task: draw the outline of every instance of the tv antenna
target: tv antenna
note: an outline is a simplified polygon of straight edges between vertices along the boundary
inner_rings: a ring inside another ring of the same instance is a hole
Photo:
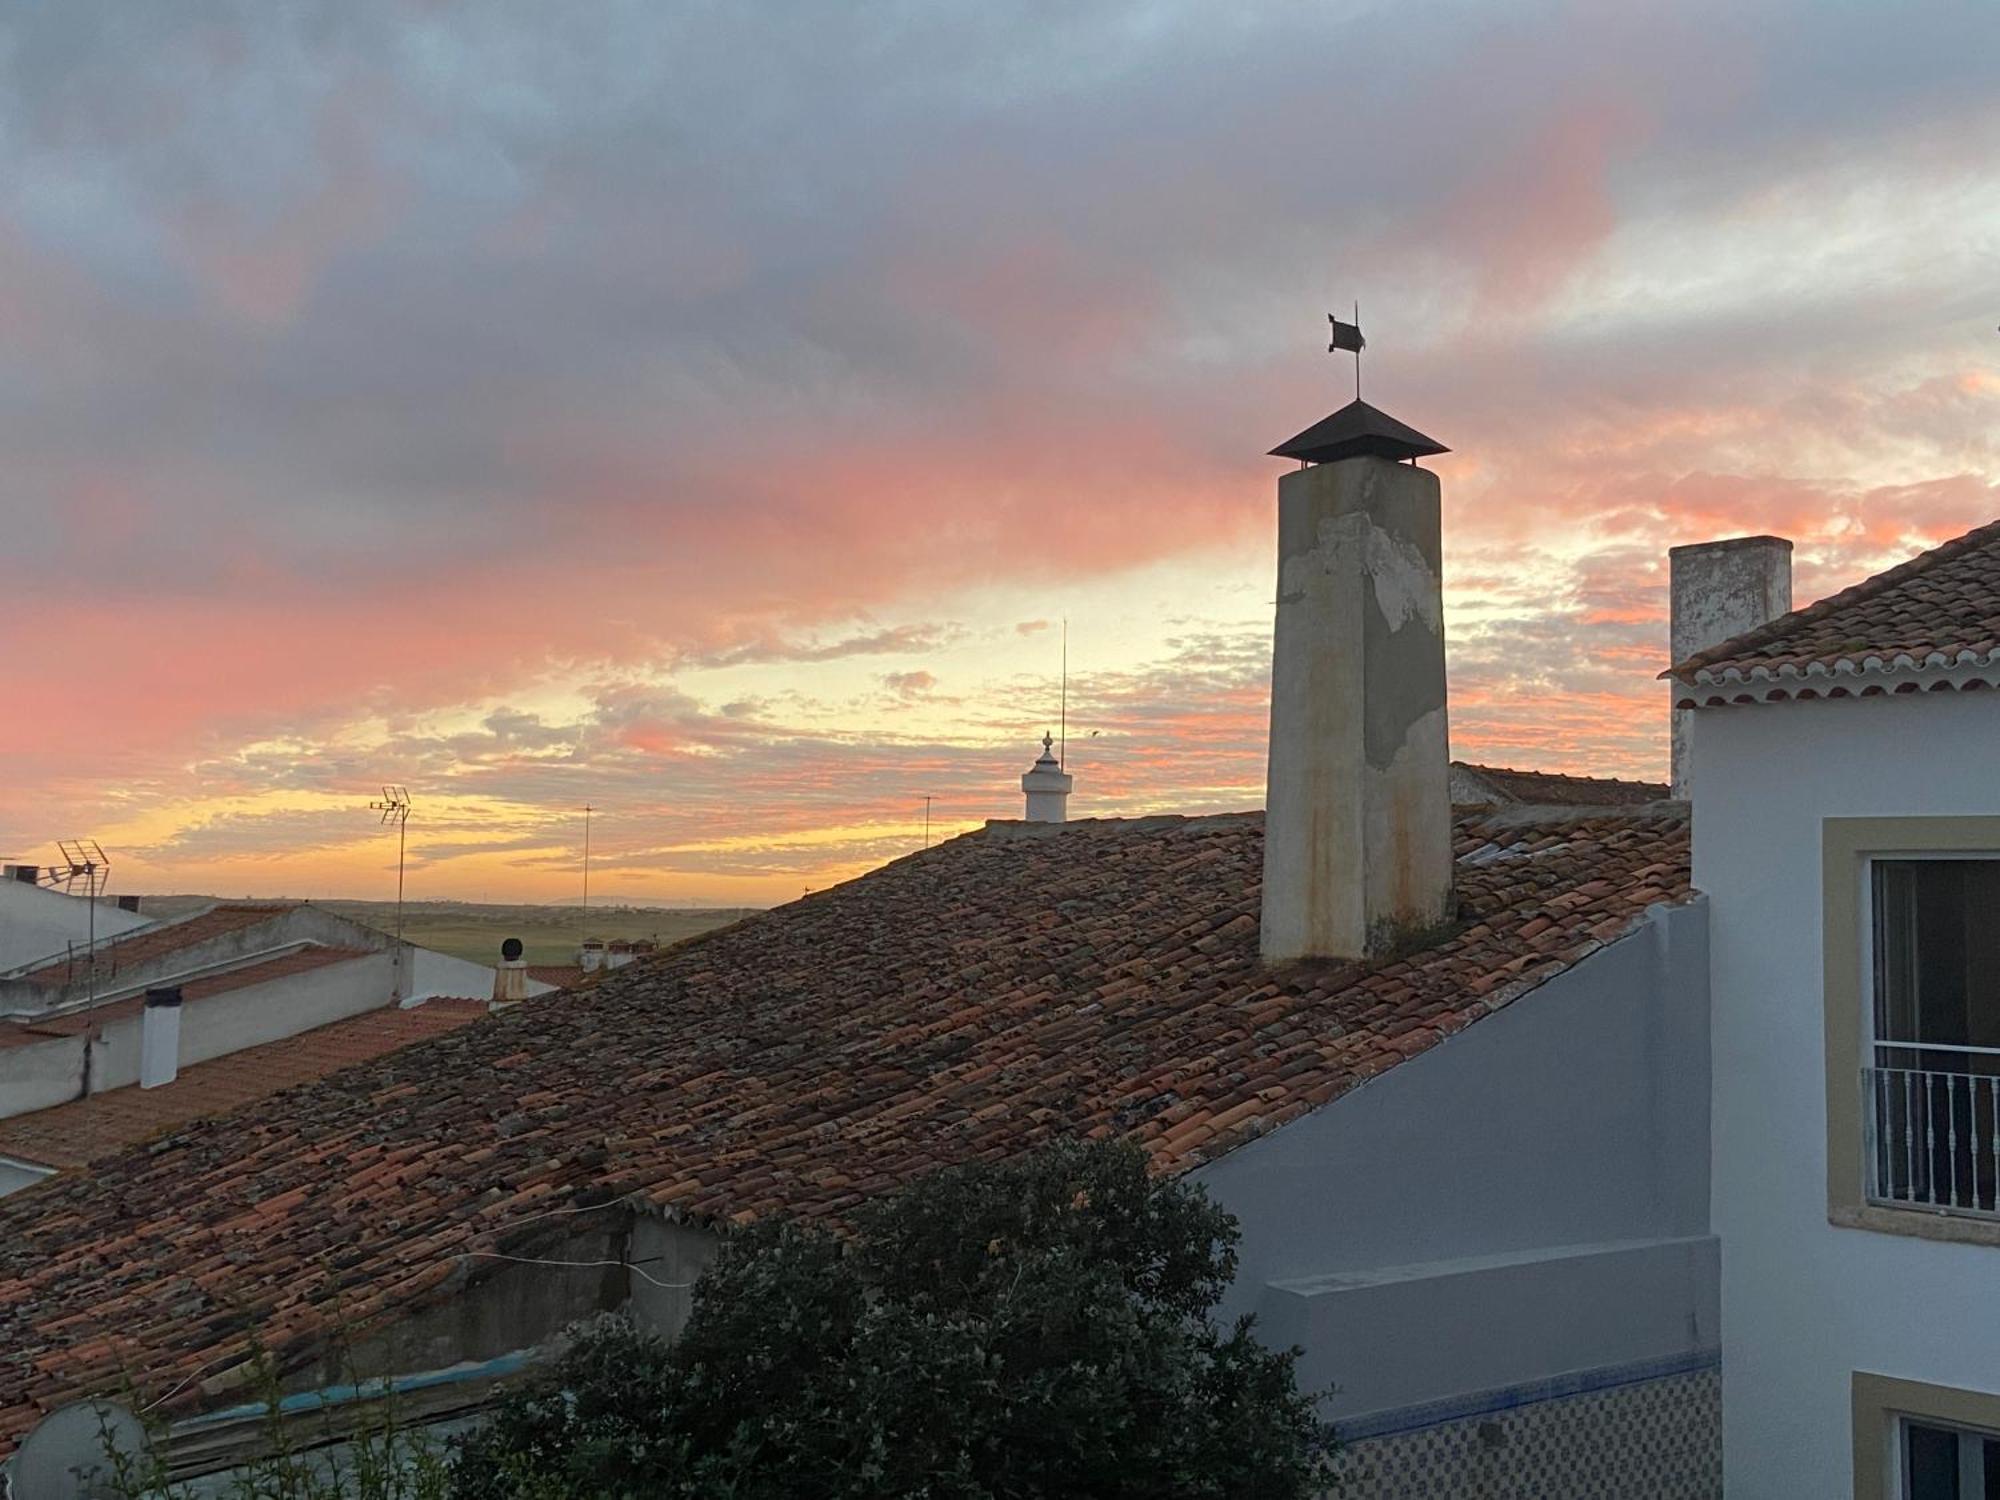
[[[930,820],[933,795],[927,794],[922,797],[924,812],[923,832],[924,846],[926,850],[930,847]]]
[[[398,870],[396,935],[399,941],[403,939],[404,921],[404,857],[407,821],[411,811],[411,801],[407,788],[399,785],[384,785],[382,800],[369,803],[369,809],[381,812],[380,823],[385,826],[393,822],[398,827]]]
[[[97,900],[107,886],[110,861],[96,841],[90,838],[57,841],[60,861],[42,871],[41,883],[73,896],[81,894],[88,902],[86,961],[87,967],[87,1005],[94,1005],[97,970],[95,951],[95,916]]]

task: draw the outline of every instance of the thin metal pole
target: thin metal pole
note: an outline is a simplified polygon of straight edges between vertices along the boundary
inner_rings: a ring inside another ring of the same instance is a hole
[[[928,849],[930,845],[930,822],[931,806],[933,799],[933,795],[925,795],[923,799],[924,809],[924,848]]]
[[[1067,620],[1065,615],[1062,622],[1061,681],[1059,715],[1059,769],[1066,769],[1066,707],[1067,685]]]
[[[590,823],[593,810],[592,805],[586,804],[583,809],[585,816],[583,859],[583,888],[580,941],[588,941],[588,888],[590,857]]]
[[[1355,396],[1358,402],[1361,398],[1362,391],[1361,382],[1361,345],[1364,341],[1360,334],[1360,328],[1358,308],[1358,299],[1353,304],[1354,325],[1356,329],[1356,347],[1354,351],[1355,375]]]
[[[404,928],[404,855],[408,812],[406,807],[399,819],[399,855],[398,878],[397,927],[396,932],[399,942],[403,940]]]

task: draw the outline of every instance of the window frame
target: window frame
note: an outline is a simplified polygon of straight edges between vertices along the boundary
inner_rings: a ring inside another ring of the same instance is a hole
[[[1977,1244],[2000,1245],[2000,1219],[1971,1217],[1925,1205],[1872,1203],[1867,1199],[1861,1070],[1873,1053],[1874,1014],[1872,863],[1877,859],[2000,858],[2000,815],[1894,818],[1828,818],[1822,823],[1823,965],[1828,1221],[1835,1226]]]
[[[2000,1434],[2000,1395],[1856,1371],[1851,1376],[1853,1481],[1854,1500],[1905,1500],[1902,1459],[1904,1425],[1911,1420],[1977,1434]]]

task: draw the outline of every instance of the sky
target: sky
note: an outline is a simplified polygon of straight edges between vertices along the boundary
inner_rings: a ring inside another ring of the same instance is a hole
[[[410,898],[574,902],[589,803],[594,901],[747,904],[782,901],[920,847],[927,795],[934,838],[1021,811],[1019,781],[1057,717],[1065,619],[1072,816],[1246,808],[1261,804],[1278,462],[1265,452],[1351,396],[1352,367],[1325,354],[1325,313],[1360,302],[1368,397],[1441,441],[1453,753],[1486,764],[1663,776],[1666,549],[1749,531],[1794,538],[1800,603],[1999,515],[2000,8],[1979,0],[1420,4],[1083,0],[878,3],[114,3],[56,0],[8,7],[0,41],[0,854],[36,861],[66,836],[98,839],[118,890],[393,897],[396,843],[367,808],[385,782],[408,786]]]

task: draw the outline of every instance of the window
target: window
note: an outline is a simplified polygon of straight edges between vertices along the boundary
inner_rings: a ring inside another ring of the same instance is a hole
[[[2000,817],[1827,818],[1822,826],[1823,952],[1827,1188],[1829,1221],[1837,1226],[2000,1246]]]
[[[2000,1500],[2000,1395],[1860,1372],[1852,1374],[1854,1500]]]
[[[1907,1418],[1901,1421],[1900,1500],[2000,1500],[2000,1440],[1981,1432]]]
[[[1871,1032],[1863,1079],[1868,1195],[1872,1202],[1969,1213],[2000,1213],[2000,858],[1876,858],[1869,860]]]

